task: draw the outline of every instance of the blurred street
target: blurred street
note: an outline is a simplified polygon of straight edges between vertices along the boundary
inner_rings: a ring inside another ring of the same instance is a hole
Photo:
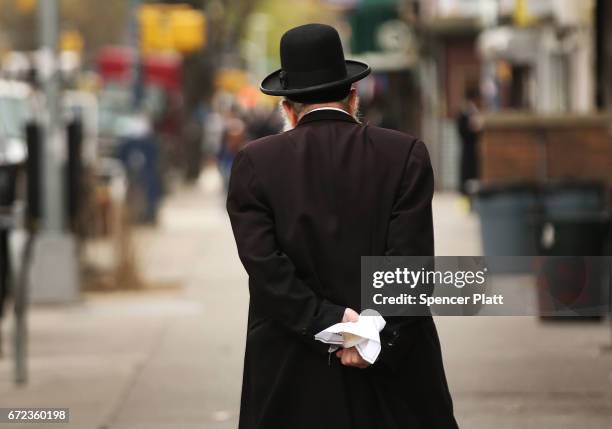
[[[16,407],[71,407],[71,428],[95,429],[218,428],[236,428],[237,424],[248,293],[246,277],[237,258],[216,170],[207,168],[195,187],[178,190],[163,203],[159,227],[139,229],[135,235],[141,269],[146,275],[151,289],[137,292],[87,293],[80,304],[32,307],[30,311],[30,384],[17,388],[13,383],[12,359],[0,359],[0,403]],[[612,427],[612,355],[602,353],[600,348],[611,340],[607,324],[571,323],[542,324],[534,317],[447,317],[438,319],[447,373],[461,427],[479,429],[580,427],[587,429]],[[467,254],[480,252],[476,217],[468,214],[454,194],[436,194],[435,211],[438,254],[454,254],[459,247]]]
[[[240,263],[225,206],[232,166],[250,142],[294,128],[301,118],[322,107],[342,110],[371,130],[376,126],[406,133],[424,142],[433,171],[435,255],[479,262],[471,256],[488,258],[481,274],[502,267],[500,284],[483,280],[482,298],[498,299],[502,282],[515,306],[460,304],[448,310],[464,316],[436,317],[457,420],[462,429],[612,429],[612,323],[609,258],[612,251],[612,2],[605,0],[293,0],[226,0],[0,0],[0,410],[0,429],[7,407],[70,408],[70,423],[61,427],[84,429],[238,428],[249,296],[246,273]],[[384,231],[388,254],[394,237],[409,245],[426,241],[430,255],[429,213],[426,223],[404,222],[413,229],[393,234],[395,215],[373,216],[379,208],[398,207],[403,186],[379,185],[381,195],[389,193],[389,204],[359,199],[362,212],[347,206],[351,220],[389,220],[371,231]],[[367,165],[398,157],[393,153],[348,168],[329,168],[350,189],[370,177]],[[283,35],[303,27],[323,30],[335,43],[311,42],[300,36],[294,49]],[[282,212],[272,203],[278,249],[294,258],[289,248],[303,244],[298,235],[280,238]],[[261,184],[293,184],[292,178],[275,167],[292,165],[276,159],[260,169],[278,174]],[[272,378],[264,369],[269,353],[254,366],[249,380]],[[353,248],[352,233],[319,241]],[[461,299],[468,295],[465,278],[447,282]],[[421,179],[406,200],[418,200],[431,182]],[[294,209],[296,217],[320,220],[311,207]],[[267,400],[260,392],[242,402],[256,408]],[[312,425],[289,405],[269,409],[289,411],[303,425]],[[320,159],[346,159],[318,154],[311,161],[322,172]],[[358,415],[352,410],[342,414],[335,406],[325,417]],[[311,397],[301,381],[287,385]],[[417,203],[400,213],[420,212],[424,205]],[[393,343],[401,330],[388,325]],[[41,428],[38,423],[17,425],[21,428]],[[290,65],[293,55],[305,64]],[[319,192],[314,184],[303,195]],[[289,350],[279,343],[277,355]],[[335,246],[332,255],[346,255]]]

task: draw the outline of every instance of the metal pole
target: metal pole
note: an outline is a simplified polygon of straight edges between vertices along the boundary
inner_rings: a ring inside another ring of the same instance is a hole
[[[27,354],[28,338],[27,314],[28,292],[28,275],[31,265],[34,234],[30,229],[22,256],[22,265],[20,269],[15,287],[14,307],[15,315],[14,340],[15,348],[15,382],[18,384],[25,384],[28,380]]]
[[[134,110],[139,111],[144,95],[144,86],[142,72],[142,59],[140,53],[140,45],[139,41],[140,33],[140,28],[138,16],[141,0],[129,0],[128,37],[129,37],[128,44],[132,50],[131,79],[133,93],[133,97],[132,101]]]
[[[43,138],[44,144],[41,153],[42,158],[40,164],[43,170],[41,187],[43,198],[43,224],[47,232],[61,232],[64,226],[62,172],[61,166],[62,138],[63,132],[60,99],[60,73],[58,65],[58,0],[44,0],[38,2],[41,54],[40,76],[46,102],[44,112],[42,112]]]

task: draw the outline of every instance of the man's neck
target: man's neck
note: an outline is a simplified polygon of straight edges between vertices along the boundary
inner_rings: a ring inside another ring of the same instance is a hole
[[[343,111],[350,115],[350,112],[347,111],[345,106],[343,104],[339,103],[322,103],[318,104],[315,104],[309,105],[307,109],[299,115],[298,121],[303,117],[309,113],[317,109],[331,108],[332,109],[338,109]]]

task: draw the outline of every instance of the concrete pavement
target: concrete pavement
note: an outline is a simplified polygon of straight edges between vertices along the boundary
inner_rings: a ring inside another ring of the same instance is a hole
[[[11,382],[12,370],[10,359],[0,359],[0,407],[68,407],[72,410],[70,428],[146,429],[167,428],[237,428],[237,423],[247,304],[246,277],[238,260],[214,175],[209,171],[197,188],[181,190],[169,198],[164,206],[159,228],[140,230],[136,238],[143,275],[154,281],[181,285],[176,288],[118,293],[87,294],[81,303],[69,306],[37,307],[30,312],[30,383],[17,389]],[[612,428],[612,355],[602,354],[599,347],[609,341],[609,330],[605,324],[542,324],[534,318],[522,317],[468,318],[446,317],[438,320],[449,382],[454,395],[458,419],[463,428]],[[437,250],[439,254],[480,254],[476,220],[465,212],[454,196],[437,194],[435,205]]]

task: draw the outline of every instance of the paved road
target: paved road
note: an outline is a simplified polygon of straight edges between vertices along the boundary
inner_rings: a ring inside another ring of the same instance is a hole
[[[19,389],[12,386],[10,360],[0,360],[0,406],[48,406],[71,407],[71,428],[145,429],[168,428],[236,428],[237,422],[247,298],[246,278],[238,262],[224,210],[209,175],[198,188],[179,191],[166,202],[159,229],[138,232],[139,259],[143,271],[150,280],[181,284],[181,288],[139,292],[86,295],[82,303],[66,307],[37,307],[31,311],[30,384]],[[612,355],[601,354],[600,346],[610,339],[605,324],[542,325],[534,318],[497,318],[445,318],[438,320],[450,385],[454,394],[458,418],[463,428],[612,428]],[[440,254],[479,254],[476,222],[464,212],[454,196],[436,196],[437,249]]]

